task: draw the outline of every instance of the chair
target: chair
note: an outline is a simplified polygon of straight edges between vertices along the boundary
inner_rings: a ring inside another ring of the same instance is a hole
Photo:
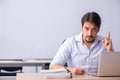
[[[21,66],[19,67],[0,67],[0,76],[16,76],[17,73],[22,73],[22,67]]]
[[[16,76],[17,73],[22,73],[22,67],[21,66],[19,67],[0,67],[0,76]]]
[[[45,65],[45,69],[49,69],[49,67],[50,63],[46,63]]]

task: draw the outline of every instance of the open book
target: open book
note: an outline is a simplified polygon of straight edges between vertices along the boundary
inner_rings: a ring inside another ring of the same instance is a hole
[[[46,70],[41,70],[40,73],[43,77],[49,79],[47,78],[52,79],[65,78],[72,78],[72,75],[70,71],[64,68],[60,68],[60,69]]]

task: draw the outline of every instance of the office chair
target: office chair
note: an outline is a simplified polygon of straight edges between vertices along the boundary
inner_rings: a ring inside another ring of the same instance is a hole
[[[0,67],[0,76],[16,76],[17,73],[22,73],[22,67],[21,66],[19,67]]]
[[[50,63],[46,63],[45,65],[45,69],[49,69],[49,67]]]

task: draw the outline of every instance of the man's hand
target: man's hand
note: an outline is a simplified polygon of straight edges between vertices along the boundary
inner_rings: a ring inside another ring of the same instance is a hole
[[[108,36],[104,39],[102,41],[103,44],[107,50],[107,52],[113,51],[112,44],[112,40],[110,38],[110,32],[108,32]]]
[[[70,67],[66,67],[64,68],[67,68],[72,74],[73,75],[77,75],[75,74],[80,75],[82,75],[85,71],[81,68],[78,66],[74,68]],[[65,67],[63,66],[58,64],[55,64],[51,66],[50,69],[54,69],[63,68]]]
[[[68,68],[73,75],[82,75],[84,72],[84,70],[78,66],[74,68],[69,68],[71,67]]]

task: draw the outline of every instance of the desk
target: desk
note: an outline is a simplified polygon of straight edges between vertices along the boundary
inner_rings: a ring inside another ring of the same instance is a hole
[[[14,76],[0,76],[0,80],[16,80],[16,77]]]
[[[0,60],[0,67],[13,67],[26,66],[36,66],[36,73],[37,71],[38,73],[38,68],[37,67],[40,66],[41,66],[43,70],[45,68],[45,64],[49,63],[53,60],[49,59],[40,59],[38,60],[30,60],[16,61],[5,61],[1,60],[3,61]]]
[[[73,76],[73,78],[67,79],[61,79],[64,80],[120,80],[120,77],[98,77],[87,75],[77,75]],[[17,80],[62,80],[60,79],[45,79],[41,76],[39,75],[41,74],[35,73],[18,73],[16,79]]]

